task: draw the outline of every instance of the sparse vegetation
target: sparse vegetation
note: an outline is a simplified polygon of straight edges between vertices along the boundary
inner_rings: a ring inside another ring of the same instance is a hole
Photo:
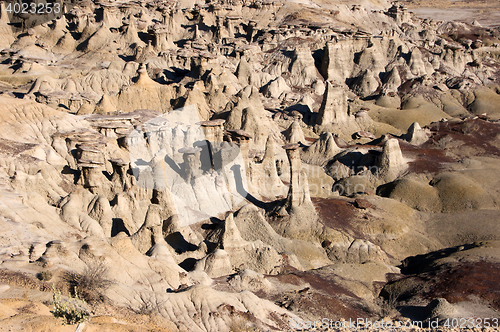
[[[52,280],[53,274],[51,271],[43,271],[39,273],[35,276],[41,281],[50,281],[51,278]]]
[[[76,288],[74,290],[74,298],[70,295],[68,299],[63,299],[59,290],[53,288],[53,299],[54,309],[50,312],[57,318],[62,318],[65,324],[71,325],[83,322],[90,318],[90,313],[84,300],[79,298]]]
[[[29,274],[17,271],[12,271],[5,269],[0,269],[0,282],[7,284],[11,286],[19,287],[27,289],[34,289],[42,291],[50,291],[51,287],[49,283],[41,281],[34,276]]]
[[[130,305],[129,308],[130,310],[139,315],[146,315],[148,316],[152,314],[158,307],[159,306],[152,301],[147,299],[142,299],[141,297],[140,305],[136,308],[132,308]]]
[[[0,250],[0,330],[89,332],[93,331],[154,332],[245,331],[423,331],[444,323],[468,327],[495,326],[494,317],[500,318],[500,29],[498,22],[500,0],[325,0],[91,1],[43,4],[34,16],[27,14],[22,2],[5,1],[0,18]]]
[[[240,317],[236,317],[238,318],[233,319],[232,323],[230,326],[230,331],[233,332],[251,332],[256,331],[256,330],[255,326],[253,326],[246,320]]]
[[[143,298],[141,297],[139,301],[140,305],[137,307],[132,307],[132,305],[127,306],[129,309],[136,314],[149,316],[155,313],[159,313],[165,302],[164,301],[160,302],[158,302],[152,299]]]
[[[82,273],[74,272],[66,272],[63,277],[63,278],[68,284],[70,291],[72,291],[75,296],[77,291],[83,299],[89,303],[95,303],[104,302],[106,298],[104,293],[114,282],[107,277],[108,271],[106,266],[102,263],[91,264],[86,267]]]
[[[136,309],[132,309],[133,312],[140,315],[148,315],[148,316],[152,314],[154,310],[155,306],[152,301],[146,300],[142,300],[141,305]]]
[[[381,316],[384,317],[392,317],[398,314],[397,308],[399,295],[394,293],[395,292],[389,292],[387,298],[379,297],[377,301],[379,306],[380,306],[381,312]]]

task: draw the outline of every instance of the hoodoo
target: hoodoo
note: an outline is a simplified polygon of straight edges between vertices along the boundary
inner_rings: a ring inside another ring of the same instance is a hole
[[[425,326],[477,317],[474,329],[492,327],[500,314],[498,272],[500,268],[500,80],[498,0],[434,1],[405,1],[405,5],[384,0],[362,0],[357,4],[344,0],[259,0],[103,1],[64,2],[60,12],[57,1],[42,6],[53,13],[14,13],[22,2],[4,1],[0,6],[0,326],[13,330],[58,331],[65,324],[70,329],[106,330],[190,332],[337,330],[336,322],[384,322],[379,331],[383,332],[405,320],[406,326]]]

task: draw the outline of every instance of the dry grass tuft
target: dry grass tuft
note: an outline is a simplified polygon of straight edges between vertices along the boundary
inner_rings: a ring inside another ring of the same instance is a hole
[[[231,332],[251,332],[256,331],[256,327],[252,326],[250,322],[240,317],[236,317],[238,318],[234,318],[229,328]]]
[[[67,272],[63,275],[63,279],[68,285],[71,292],[76,291],[87,303],[98,303],[105,302],[106,298],[104,292],[115,282],[108,278],[108,269],[102,262],[100,263],[91,264],[86,267],[82,273],[74,272]]]

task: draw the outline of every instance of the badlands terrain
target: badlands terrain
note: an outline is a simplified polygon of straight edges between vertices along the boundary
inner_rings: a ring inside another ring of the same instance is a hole
[[[500,308],[500,30],[488,14],[495,15],[495,1],[408,1],[392,4],[383,0],[330,0],[84,1],[68,2],[57,17],[8,13],[8,1],[0,6],[0,331],[263,331],[286,331],[309,328],[308,322],[334,322],[359,320],[416,323],[431,327],[436,318],[446,330],[446,323],[474,318],[474,327],[498,327]],[[479,18],[436,15],[431,9],[446,9],[448,5],[459,11],[466,7],[483,11]],[[65,326],[60,314],[70,309],[55,310],[54,304],[75,304],[86,320],[81,325],[74,312]],[[415,16],[406,6],[422,10]]]

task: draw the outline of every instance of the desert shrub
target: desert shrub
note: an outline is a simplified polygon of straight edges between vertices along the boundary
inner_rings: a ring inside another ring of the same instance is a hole
[[[50,312],[57,318],[63,318],[64,324],[68,324],[70,325],[80,323],[88,320],[90,316],[90,312],[87,310],[85,301],[79,298],[78,293],[76,289],[74,291],[75,294],[73,298],[70,295],[68,299],[62,299],[60,291],[54,288],[53,299],[54,310]]]
[[[134,312],[135,313],[141,315],[151,315],[154,311],[155,307],[151,301],[145,301],[141,303],[141,304],[137,309],[133,310]]]
[[[153,302],[153,301],[146,299],[141,299],[139,307],[135,308],[130,307],[130,308],[135,314],[144,315],[148,315],[148,316],[152,314],[157,310],[158,310],[158,305]]]
[[[50,271],[43,271],[39,273],[35,276],[41,281],[48,281],[53,277],[53,273]]]
[[[156,313],[159,313],[164,306],[165,302],[166,301],[162,301],[158,302],[157,299],[150,299],[141,297],[139,300],[139,306],[135,306],[129,305],[128,308],[130,310],[134,313],[140,315],[145,315],[149,316]]]
[[[66,272],[63,278],[68,284],[70,291],[74,291],[73,296],[77,292],[81,297],[81,298],[90,303],[104,302],[106,298],[103,293],[115,282],[107,278],[108,271],[106,266],[102,263],[91,264],[86,267],[82,273],[74,272]]]
[[[396,294],[396,292],[389,292],[386,298],[380,297],[376,300],[376,304],[378,304],[380,308],[380,313],[382,318],[387,317],[393,317],[397,315],[398,313],[397,309],[398,303],[399,294]]]

